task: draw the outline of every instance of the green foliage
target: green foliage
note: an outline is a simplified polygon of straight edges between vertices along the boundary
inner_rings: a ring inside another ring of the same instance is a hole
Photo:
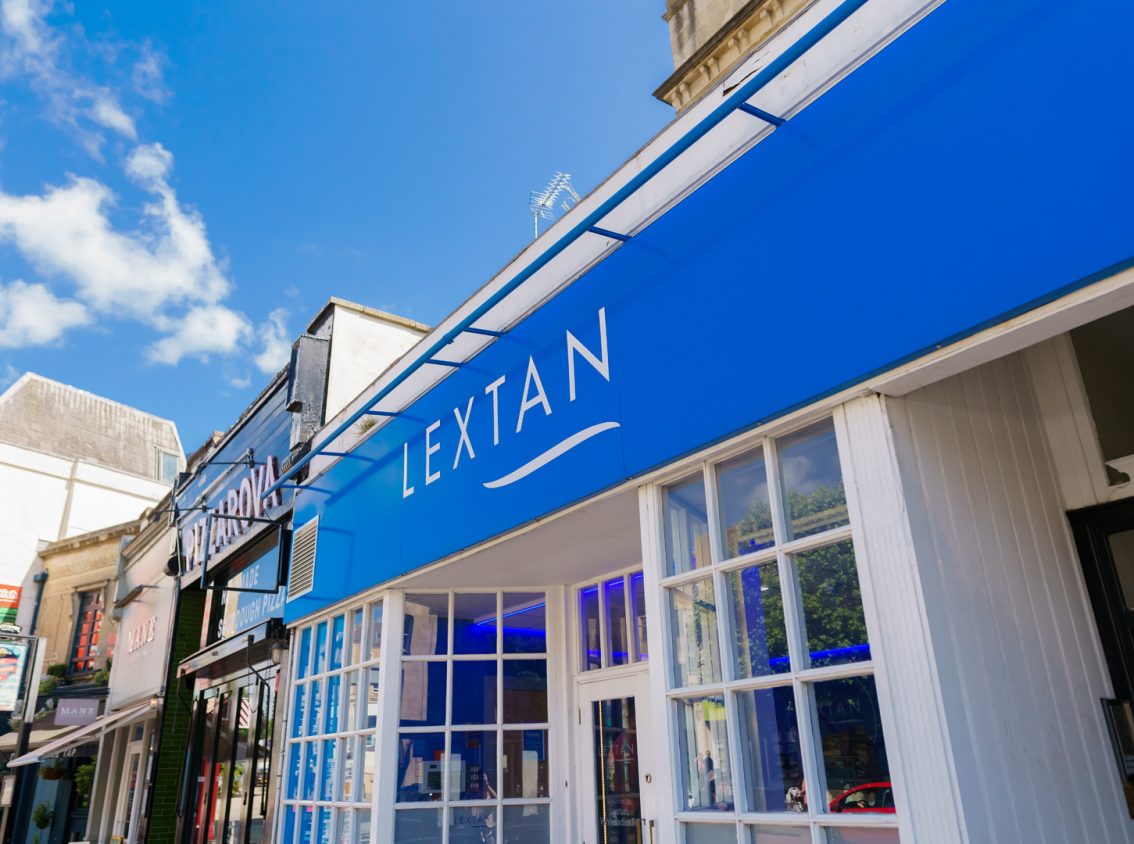
[[[794,567],[803,606],[808,648],[812,653],[866,643],[867,637],[852,543],[845,541],[794,556]],[[787,656],[786,630],[779,573],[776,562],[772,561],[753,570],[733,572],[729,575],[732,594],[744,596],[744,607],[737,607],[736,644],[742,660],[749,660],[753,667],[766,666],[769,660]],[[809,535],[847,522],[845,494],[841,482],[834,486],[821,486],[809,494],[788,492],[785,517],[793,522],[795,535]],[[759,545],[770,544],[772,520],[767,502],[758,502],[742,521],[737,533],[743,541],[755,540]],[[814,667],[825,663],[819,660]]]
[[[38,689],[38,695],[43,696],[48,695],[56,689],[60,684],[60,679],[54,674],[41,678]]]
[[[40,802],[34,809],[31,815],[31,820],[34,826],[39,830],[44,830],[51,826],[54,819],[54,812],[46,802]]]
[[[84,798],[89,797],[93,786],[96,765],[94,761],[89,761],[80,765],[76,768],[73,776],[75,791]]]
[[[108,683],[110,675],[110,669],[109,667],[98,670],[92,677],[91,680],[94,684],[106,685]]]
[[[47,667],[46,671],[48,675],[53,677],[62,678],[65,676],[67,669],[67,663],[55,663]]]

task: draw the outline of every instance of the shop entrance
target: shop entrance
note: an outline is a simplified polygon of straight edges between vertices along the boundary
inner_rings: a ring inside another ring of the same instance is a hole
[[[1087,586],[1116,697],[1125,701],[1134,701],[1134,500],[1127,500],[1073,512],[1070,516]]]
[[[263,844],[267,810],[274,704],[273,686],[254,675],[204,691],[197,699],[197,739],[192,746],[201,755],[196,765],[195,799],[191,808],[192,818],[185,844]]]
[[[651,712],[648,700],[648,671],[578,683],[580,789],[582,836],[583,844],[653,844],[657,819],[652,790],[657,750],[666,746],[664,742],[659,743],[651,728]]]

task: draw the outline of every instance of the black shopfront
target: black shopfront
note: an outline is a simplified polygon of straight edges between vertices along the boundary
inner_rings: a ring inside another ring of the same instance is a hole
[[[177,795],[176,841],[180,844],[257,844],[271,840],[275,781],[276,711],[286,663],[286,636],[282,621],[290,531],[290,494],[262,495],[276,481],[292,447],[293,415],[290,411],[287,371],[283,371],[206,458],[178,487],[176,512],[179,539],[175,570],[180,583],[179,637],[198,634],[195,650],[177,661],[175,685],[189,714],[184,732],[186,743]]]

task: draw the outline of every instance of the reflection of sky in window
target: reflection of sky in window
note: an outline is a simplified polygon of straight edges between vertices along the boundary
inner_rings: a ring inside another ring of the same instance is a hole
[[[787,489],[809,495],[822,486],[835,487],[842,481],[833,423],[828,420],[780,440],[780,461],[784,484]]]
[[[768,500],[768,490],[762,450],[758,449],[721,464],[718,469],[718,482],[723,516],[726,526],[734,525],[740,521],[759,504],[766,504]]]

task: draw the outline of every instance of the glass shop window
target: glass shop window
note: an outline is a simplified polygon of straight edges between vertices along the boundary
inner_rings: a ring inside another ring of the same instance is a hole
[[[353,607],[299,629],[292,636],[298,640],[292,670],[291,699],[283,777],[282,842],[371,842],[371,807],[378,762],[376,742],[379,730],[379,696],[382,643],[383,602],[379,600]]]
[[[825,420],[702,467],[662,490],[661,529],[665,537],[662,586],[668,633],[666,644],[669,696],[677,737],[674,762],[680,789],[679,818],[684,841],[718,844],[812,841],[812,827],[821,827],[827,840],[841,840],[842,815],[854,814],[855,832],[866,840],[897,841],[895,806],[833,420]],[[767,823],[767,815],[782,815],[782,822]]]
[[[101,589],[83,592],[78,595],[78,608],[70,655],[68,664],[70,673],[81,673],[95,670],[96,660],[99,655],[99,647],[103,615],[103,595]]]
[[[642,571],[637,569],[576,588],[578,639],[581,671],[586,671],[647,661],[649,656],[644,595],[644,580]]]
[[[501,844],[537,844],[549,841],[550,782],[546,599],[544,592],[407,593],[403,629],[394,830],[394,842],[446,841],[456,844],[491,841]]]

